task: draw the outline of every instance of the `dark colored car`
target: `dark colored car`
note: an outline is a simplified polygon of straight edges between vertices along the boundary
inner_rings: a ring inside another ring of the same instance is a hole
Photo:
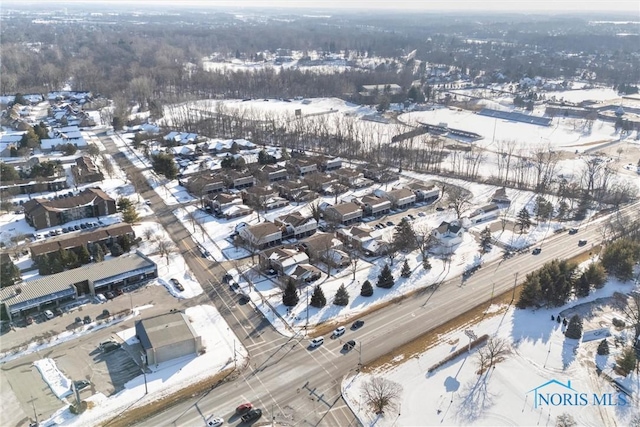
[[[343,345],[343,350],[345,351],[349,351],[355,347],[356,346],[356,342],[353,340],[351,340],[347,342]]]
[[[114,299],[116,295],[111,291],[108,291],[105,293],[105,297],[108,299]]]
[[[184,288],[182,285],[177,279],[173,278],[169,280],[171,281],[171,282],[176,288],[177,289],[182,292],[183,290],[184,292]]]
[[[251,410],[241,417],[242,422],[250,422],[258,419],[262,416],[262,412],[261,409],[253,409]]]
[[[76,225],[72,228],[77,231],[81,229],[82,228],[78,225]]]
[[[572,228],[569,230],[569,234],[574,234],[578,233],[578,229],[576,228]]]
[[[29,325],[33,324],[34,321],[32,317],[30,316],[29,315],[26,319],[26,324]]]
[[[77,390],[81,390],[91,385],[90,381],[86,380],[78,380],[80,381],[75,381],[74,385]]]
[[[76,317],[75,319],[75,323],[82,323],[82,321],[81,317]]]
[[[100,344],[99,347],[102,352],[107,353],[114,351],[121,348],[121,344],[114,341],[108,341]]]
[[[583,246],[587,244],[587,240],[583,239],[579,240],[578,244],[579,246]]]
[[[104,309],[101,314],[97,316],[97,319],[108,318],[110,315],[110,311],[106,309]]]
[[[81,225],[80,223],[80,228],[82,229],[86,229],[87,227],[88,226],[84,223],[82,223]]]
[[[236,408],[236,413],[239,414],[243,414],[248,411],[250,411],[253,407],[252,403],[247,402],[240,405]]]
[[[535,248],[532,252],[533,255],[537,255],[541,253],[541,248]]]
[[[240,290],[240,286],[235,282],[231,282],[229,285],[230,289],[234,292],[238,292]]]
[[[439,211],[443,211],[446,210],[442,207],[439,206],[434,210]]]
[[[227,273],[223,275],[222,279],[223,283],[228,283],[232,280],[232,276],[229,274]]]
[[[387,221],[386,224],[387,226],[391,227],[395,225],[392,221]]]
[[[55,307],[53,310],[53,311],[56,316],[60,316],[64,313],[63,312],[59,307]]]
[[[85,315],[87,316],[84,316],[83,321],[84,324],[88,324],[92,322],[92,320],[90,316],[89,315]]]
[[[124,292],[123,290],[118,288],[118,289],[115,290],[115,294],[118,296],[123,294]]]
[[[358,329],[364,325],[364,321],[362,320],[357,320],[352,324],[351,329],[354,330]]]

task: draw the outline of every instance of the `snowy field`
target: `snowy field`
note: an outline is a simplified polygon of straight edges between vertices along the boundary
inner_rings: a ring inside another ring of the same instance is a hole
[[[248,353],[232,331],[228,329],[226,323],[216,309],[212,306],[205,305],[187,308],[185,312],[196,334],[202,337],[202,342],[205,352],[197,356],[187,356],[149,367],[150,371],[145,375],[149,394],[145,395],[144,379],[142,374],[125,384],[125,389],[110,397],[98,393],[86,399],[90,407],[87,411],[78,416],[71,414],[67,406],[61,409],[42,425],[76,426],[101,425],[118,413],[138,407],[176,392],[234,366],[234,348],[237,366],[243,365],[248,359]],[[48,368],[43,373],[43,380],[53,389],[62,388],[61,373],[50,358],[34,362],[39,366],[43,365]],[[134,327],[117,333],[120,338],[128,344],[137,343]]]
[[[421,354],[405,360],[396,360],[393,366],[379,369],[374,372],[350,377],[343,380],[343,396],[364,425],[375,425],[380,427],[432,425],[500,426],[523,425],[538,425],[555,426],[557,416],[563,413],[571,414],[580,426],[627,425],[630,417],[637,413],[637,406],[627,397],[627,405],[615,405],[619,400],[617,390],[602,376],[598,376],[595,369],[596,362],[606,375],[617,379],[636,394],[640,389],[636,373],[623,380],[611,368],[611,364],[622,348],[613,345],[613,339],[609,338],[611,353],[609,357],[595,355],[599,340],[587,342],[588,332],[582,341],[565,338],[562,324],[551,320],[552,315],[570,316],[573,309],[592,313],[585,320],[585,331],[593,330],[604,336],[601,330],[604,325],[607,329],[616,315],[608,305],[599,301],[588,307],[576,305],[611,296],[615,292],[629,293],[634,287],[633,283],[610,280],[605,287],[594,292],[589,296],[552,310],[519,310],[505,306],[492,306],[478,323],[461,325],[456,329],[439,336],[436,344]],[[466,347],[469,341],[464,331],[470,329],[479,337],[484,334],[506,340],[512,350],[503,361],[481,375],[478,374],[477,348],[428,373],[428,369],[454,351]],[[362,385],[373,376],[380,376],[402,384],[403,390],[399,407],[389,411],[382,417],[376,417],[366,406],[363,396]],[[545,386],[548,393],[562,393],[567,391],[563,385],[570,383],[572,391],[591,394],[613,393],[614,405],[595,405],[591,397],[587,406],[550,406],[536,398],[535,389],[553,380],[558,382]],[[626,334],[611,328],[610,333],[622,339]]]

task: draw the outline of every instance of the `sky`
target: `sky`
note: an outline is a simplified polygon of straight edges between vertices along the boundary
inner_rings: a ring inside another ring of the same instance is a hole
[[[382,10],[394,10],[399,12],[404,10],[421,11],[480,11],[495,12],[499,11],[516,12],[524,12],[529,11],[546,12],[572,11],[579,12],[597,11],[606,12],[631,12],[629,20],[640,20],[640,0],[540,0],[536,1],[526,0],[491,0],[487,1],[477,0],[398,0],[394,1],[384,0],[205,0],[184,0],[178,3],[173,0],[66,0],[58,3],[77,4],[87,4],[126,5],[134,7],[151,6],[197,6],[233,8],[298,8],[322,10],[343,10],[352,9],[365,11]],[[14,4],[52,4],[54,1],[35,0],[11,1],[4,1],[5,5]]]

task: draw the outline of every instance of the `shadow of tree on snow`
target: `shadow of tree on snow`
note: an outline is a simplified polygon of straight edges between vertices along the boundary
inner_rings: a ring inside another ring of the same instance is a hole
[[[489,391],[488,389],[490,377],[493,371],[492,370],[484,374],[479,376],[475,379],[473,379],[466,383],[459,393],[462,399],[458,401],[458,405],[457,414],[462,424],[469,424],[481,417],[483,413],[491,408],[495,403],[496,394]]]

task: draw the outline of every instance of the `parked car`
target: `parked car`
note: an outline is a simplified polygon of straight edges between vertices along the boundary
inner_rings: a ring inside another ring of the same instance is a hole
[[[82,228],[78,225],[76,225],[72,228],[77,231],[81,229]]]
[[[108,318],[110,315],[110,311],[106,309],[104,309],[101,314],[96,317],[97,319]]]
[[[355,347],[356,346],[356,342],[355,340],[351,340],[349,341],[343,345],[343,350],[345,351],[349,351]]]
[[[222,278],[223,283],[228,283],[232,280],[232,276],[228,273],[225,273]]]
[[[423,217],[427,215],[423,212],[419,212],[418,215],[419,217]]]
[[[85,315],[87,316],[84,316],[83,321],[84,324],[88,324],[92,322],[92,320],[90,316],[89,315]]]
[[[578,244],[579,246],[583,246],[587,244],[587,240],[586,239],[583,239],[579,240]]]
[[[107,353],[111,352],[120,348],[121,348],[121,344],[112,340],[104,342],[103,342],[99,344],[99,347],[102,352]]]
[[[439,206],[434,209],[437,211],[442,211],[446,210],[442,207]]]
[[[271,268],[270,267],[267,271],[267,275],[271,275],[272,276],[277,274],[277,271],[275,269]]]
[[[310,349],[311,348],[315,348],[318,347],[324,343],[324,338],[322,337],[319,337],[312,339],[309,344]]]
[[[387,220],[386,225],[390,227],[395,226],[395,225],[392,221],[388,221]]]
[[[116,295],[111,291],[107,291],[105,294],[105,297],[110,300],[115,298]]]
[[[356,330],[363,326],[364,325],[364,321],[362,320],[357,320],[352,324],[351,328],[352,330]]]
[[[82,318],[80,317],[76,317],[75,319],[75,323],[80,324],[82,323]]]
[[[151,202],[148,200],[146,200],[145,203],[145,205],[150,206],[151,206]]]
[[[31,316],[27,316],[26,319],[26,324],[29,325],[33,324],[33,320],[34,321],[32,317]]]
[[[122,289],[118,288],[114,290],[116,291],[115,292],[116,296],[119,296],[123,294],[125,292]]]
[[[53,310],[53,313],[58,316],[62,316],[63,312],[59,307],[55,307]]]
[[[75,381],[74,383],[76,390],[81,390],[87,387],[91,384],[90,381],[86,380],[78,380],[80,381]]]
[[[212,427],[219,427],[223,425],[224,423],[224,422],[223,418],[218,417],[210,419],[207,423],[207,426]]]
[[[233,292],[237,293],[240,289],[240,288],[239,284],[235,282],[231,282],[229,285],[230,288]]]
[[[86,229],[87,227],[88,226],[84,223],[82,223],[81,225],[80,223],[80,228],[82,229]]]
[[[97,295],[96,293],[96,298],[100,303],[104,303],[107,302],[107,298],[103,294],[99,293]]]
[[[258,419],[261,417],[262,413],[261,409],[253,409],[251,410],[241,417],[241,421],[245,423],[253,421]]]
[[[409,214],[407,215],[410,220],[415,220],[415,217],[411,214]]]
[[[54,316],[53,312],[50,310],[45,310],[43,313],[47,319],[52,319]]]
[[[346,332],[346,328],[344,326],[340,326],[333,331],[332,336],[334,338],[336,338],[342,335]]]
[[[574,234],[578,233],[578,228],[572,228],[569,230],[569,234]]]
[[[252,403],[248,402],[247,402],[240,405],[236,408],[236,413],[238,414],[242,414],[252,409],[253,407]]]
[[[184,291],[184,287],[182,285],[177,279],[173,278],[171,278],[170,281],[180,292]]]
[[[532,252],[533,255],[537,255],[541,253],[541,248],[537,247],[539,248],[535,248]]]

